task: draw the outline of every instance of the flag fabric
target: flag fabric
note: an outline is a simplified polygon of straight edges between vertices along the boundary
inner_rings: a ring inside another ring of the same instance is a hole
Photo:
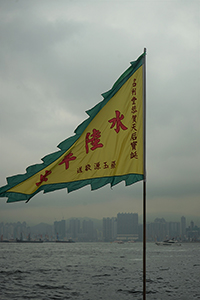
[[[89,118],[84,121],[74,131],[75,135],[65,140],[58,145],[59,151],[48,155],[42,159],[43,163],[34,165],[28,167],[25,174],[12,176],[7,178],[7,185],[0,188],[0,197],[8,197],[7,202],[28,201],[35,195],[43,190],[45,193],[65,188],[70,192],[81,188],[87,185],[91,185],[92,190],[98,189],[107,184],[113,186],[122,181],[129,185],[144,179],[144,164],[143,153],[144,149],[143,116],[143,73],[145,52],[135,61],[130,63],[130,67],[123,73],[108,92],[102,94],[103,100],[87,112]]]

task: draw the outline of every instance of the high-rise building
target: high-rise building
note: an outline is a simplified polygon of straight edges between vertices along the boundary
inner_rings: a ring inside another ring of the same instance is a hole
[[[161,241],[167,238],[168,236],[168,232],[167,223],[164,218],[156,218],[153,223],[147,224],[147,238],[150,239],[157,241]]]
[[[181,218],[181,236],[183,239],[186,234],[186,219],[183,215]]]
[[[169,222],[167,223],[168,225],[168,234],[169,238],[178,238],[180,235],[180,222]]]
[[[116,218],[103,218],[103,239],[105,242],[114,241],[116,239],[117,233],[117,222]]]
[[[191,220],[190,225],[191,229],[195,228],[194,227],[194,222],[192,221]]]
[[[56,237],[59,241],[59,239],[64,239],[66,235],[65,220],[61,220],[63,221],[55,221],[54,224],[54,232],[56,236]]]
[[[69,237],[73,239],[77,239],[79,234],[80,234],[80,220],[78,219],[71,219],[69,223],[69,235],[70,235]]]
[[[136,213],[118,213],[117,216],[117,237],[118,239],[127,240],[137,240],[138,238],[138,214]]]
[[[85,240],[88,241],[93,241],[94,237],[94,224],[92,220],[83,220],[82,223],[82,232],[84,236],[85,234]]]
[[[111,241],[112,239],[112,235],[111,222],[111,218],[103,218],[103,238],[105,242]]]

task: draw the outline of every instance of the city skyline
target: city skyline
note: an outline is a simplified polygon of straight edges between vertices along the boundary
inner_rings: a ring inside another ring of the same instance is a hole
[[[32,224],[32,222],[29,222],[24,220],[20,220],[13,222],[9,222],[11,221],[5,222],[0,220],[0,223],[24,223],[24,222],[30,226],[34,227],[40,224],[46,224],[51,226],[52,225],[56,222],[67,221],[69,221],[73,219],[82,220],[80,221],[87,220],[92,220],[101,221],[106,218],[112,219],[113,218],[117,218],[117,215],[120,214],[136,214],[138,215],[138,220],[138,224],[143,224],[142,218],[143,217],[139,216],[137,212],[119,212],[114,216],[103,216],[103,217],[99,219],[91,217],[81,217],[73,216],[75,217],[57,219],[51,222],[52,223],[48,223],[41,221],[40,223],[36,223]],[[200,219],[198,218],[191,218],[186,215],[185,216],[181,216],[176,218],[172,217],[173,218],[169,218],[162,216],[157,216],[150,218],[152,219],[147,220],[147,224],[150,223],[154,222],[157,219],[163,219],[167,222],[180,222],[181,224],[181,219],[184,218],[185,218],[186,222],[186,227],[190,226],[191,222],[195,223],[195,225],[200,226]]]
[[[1,241],[37,241],[37,240],[46,242],[55,241],[93,242],[112,242],[116,241],[130,242],[137,241],[141,242],[143,239],[143,225],[138,222],[138,213],[118,213],[116,217],[110,218],[104,218],[101,220],[72,218],[67,220],[55,221],[54,224],[50,225],[43,223],[30,227],[26,222],[8,223],[0,223],[0,231]],[[189,226],[186,225],[186,219],[183,215],[179,221],[168,221],[163,218],[157,218],[152,222],[147,223],[146,229],[147,233],[147,241],[151,242],[164,240],[168,238],[191,242],[200,240],[200,228],[192,220]]]

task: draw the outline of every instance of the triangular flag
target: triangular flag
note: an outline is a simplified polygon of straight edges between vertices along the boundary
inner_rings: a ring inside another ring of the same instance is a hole
[[[86,112],[90,116],[76,128],[75,135],[65,140],[58,145],[59,151],[46,156],[42,159],[43,163],[31,166],[26,169],[26,174],[21,175],[17,175],[7,178],[7,185],[0,188],[0,197],[8,197],[7,202],[24,201],[30,200],[33,196],[43,190],[45,193],[60,189],[67,188],[68,192],[78,189],[86,185],[90,184],[93,191],[109,183],[113,186],[124,180],[127,186],[144,179],[144,163],[143,154],[144,150],[143,117],[143,76],[144,60],[145,52],[136,61],[132,62],[130,67],[123,73],[110,90],[102,95],[104,99],[89,111]]]

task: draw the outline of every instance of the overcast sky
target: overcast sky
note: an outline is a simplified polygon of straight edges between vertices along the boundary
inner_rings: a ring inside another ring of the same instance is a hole
[[[102,100],[101,94],[109,90],[117,79],[142,52],[147,47],[147,219],[152,220],[156,216],[177,221],[183,215],[187,216],[187,224],[192,219],[200,225],[200,96],[199,88],[200,76],[200,1],[189,0],[171,1],[141,1],[61,0],[17,0],[0,0],[0,176],[0,186],[6,185],[6,177],[24,173],[27,166],[41,162],[42,157],[58,150],[57,146],[60,142],[73,135],[74,130],[87,116],[85,112]],[[142,181],[128,187],[121,183],[112,189],[108,185],[96,191],[91,191],[89,186],[68,194],[63,190],[45,194],[39,193],[28,202],[6,203],[6,198],[0,198],[0,221],[7,222],[25,221],[29,224],[44,222],[50,223],[72,217],[89,217],[93,218],[114,217],[119,212],[135,212],[142,216]]]

